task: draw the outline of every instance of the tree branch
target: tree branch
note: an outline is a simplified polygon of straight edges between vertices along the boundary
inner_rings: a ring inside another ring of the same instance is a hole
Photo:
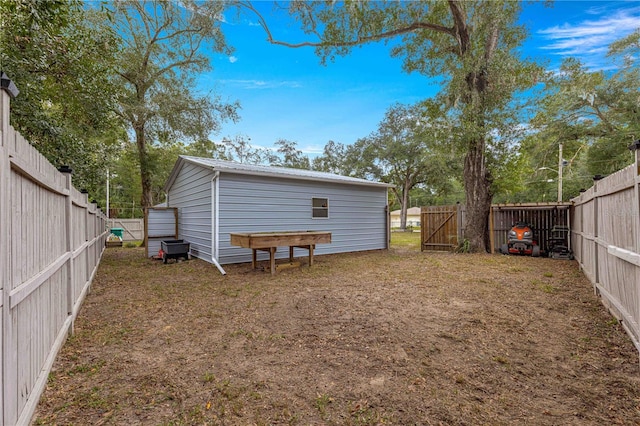
[[[497,22],[494,21],[492,29],[487,38],[485,46],[485,62],[488,63],[490,62],[495,51],[497,47],[499,35],[499,28]]]
[[[314,47],[353,47],[370,42],[383,40],[397,36],[414,32],[418,30],[430,30],[451,35],[457,37],[455,29],[436,24],[425,22],[415,22],[406,26],[383,32],[362,37],[358,35],[357,39],[338,42],[322,41],[306,41],[297,43],[293,43],[274,39],[271,31],[265,19],[256,9],[250,1],[246,2],[240,1],[238,5],[247,9],[254,13],[258,19],[260,25],[266,33],[268,42],[275,45],[279,45],[291,48]]]
[[[458,53],[461,57],[470,49],[470,37],[466,21],[466,15],[463,9],[463,6],[461,2],[456,0],[449,0],[448,4],[454,21],[454,26],[451,33],[458,41],[460,51]]]

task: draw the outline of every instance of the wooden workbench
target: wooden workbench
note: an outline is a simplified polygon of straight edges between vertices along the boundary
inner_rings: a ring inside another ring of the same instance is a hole
[[[289,246],[289,259],[292,263],[294,248],[308,249],[309,266],[313,266],[313,252],[316,244],[323,243],[331,243],[331,233],[319,231],[296,231],[294,232],[275,232],[253,233],[230,233],[231,245],[252,249],[252,268],[256,269],[258,250],[269,252],[271,273],[275,274],[276,269],[275,258],[277,247]]]

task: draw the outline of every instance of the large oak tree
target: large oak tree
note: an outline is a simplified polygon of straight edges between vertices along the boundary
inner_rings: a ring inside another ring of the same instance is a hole
[[[443,79],[442,97],[457,119],[460,137],[456,142],[465,150],[464,177],[467,211],[465,235],[473,252],[488,249],[488,218],[492,196],[492,173],[488,165],[489,152],[509,109],[513,110],[514,93],[532,86],[539,71],[537,66],[521,59],[516,51],[525,36],[524,28],[516,24],[521,6],[521,2],[505,1],[450,1],[384,2],[293,2],[288,5],[289,12],[299,23],[310,39],[302,42],[283,41],[275,38],[266,20],[250,2],[239,2],[243,6],[255,12],[271,43],[293,48],[314,47],[322,62],[333,60],[335,56],[348,54],[353,47],[370,42],[392,41],[391,55],[403,58],[403,70]]]
[[[439,141],[448,139],[442,132],[444,128],[441,124],[441,116],[433,116],[439,109],[433,105],[411,105],[393,104],[387,111],[377,130],[367,137],[359,139],[356,143],[348,147],[343,161],[345,170],[350,166],[352,174],[393,184],[391,191],[400,208],[400,229],[406,229],[407,211],[411,190],[420,186],[432,188],[438,187],[446,177],[448,155],[440,150]]]
[[[237,104],[229,104],[210,94],[200,96],[196,91],[196,76],[211,68],[208,52],[231,52],[220,29],[221,15],[224,6],[222,2],[171,1],[127,1],[121,0],[113,3],[114,24],[118,33],[124,40],[118,64],[117,75],[119,114],[129,124],[137,148],[142,190],[141,203],[144,208],[153,204],[153,157],[149,155],[149,145],[180,140],[199,140],[218,130],[223,120],[236,118]]]

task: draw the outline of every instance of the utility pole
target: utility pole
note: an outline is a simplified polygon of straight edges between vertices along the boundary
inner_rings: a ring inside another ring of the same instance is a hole
[[[107,169],[106,172],[106,178],[107,176],[106,185],[106,216],[108,220],[110,217],[110,212],[109,214],[110,206],[110,178],[109,169]]]
[[[561,141],[559,144],[559,149],[558,172],[558,203],[562,202],[563,194],[563,168],[564,164],[563,155],[563,144]]]

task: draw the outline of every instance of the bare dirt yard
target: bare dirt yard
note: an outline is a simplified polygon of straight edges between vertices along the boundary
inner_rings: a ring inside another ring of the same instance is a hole
[[[481,425],[579,425],[640,424],[640,373],[638,353],[620,325],[609,315],[574,262],[540,258],[419,252],[406,244],[393,246],[392,250],[316,257],[314,266],[283,270],[273,277],[246,264],[226,266],[228,276],[221,276],[213,265],[197,260],[168,264],[144,258],[143,249],[107,248],[102,264],[70,338],[59,355],[36,414],[35,424],[269,425]]]

